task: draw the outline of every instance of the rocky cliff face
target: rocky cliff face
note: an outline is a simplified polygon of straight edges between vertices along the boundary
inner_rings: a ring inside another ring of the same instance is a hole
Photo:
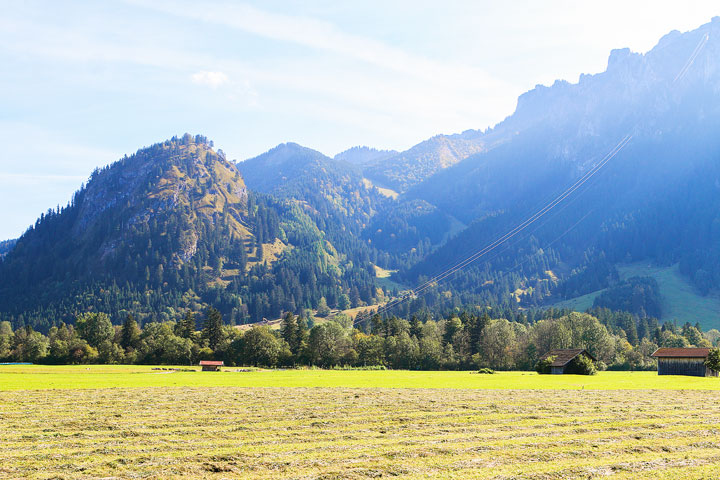
[[[720,18],[688,33],[673,32],[662,38],[656,47],[643,55],[626,49],[611,51],[606,71],[595,75],[582,75],[578,83],[559,81],[548,87],[542,85],[519,97],[515,113],[482,136],[486,143],[496,138],[496,145],[441,171],[408,192],[407,197],[427,200],[471,226],[413,270],[415,274],[431,275],[439,264],[456,262],[458,251],[469,251],[489,243],[521,222],[599,163],[628,134],[632,139],[610,163],[542,222],[531,229],[533,243],[561,248],[560,253],[535,249],[543,260],[560,268],[603,272],[607,262],[652,261],[684,265],[690,279],[707,276],[695,274],[699,265],[718,264],[717,209],[720,180],[720,138],[717,134],[720,113]],[[518,240],[507,255],[508,267],[534,246]],[[542,271],[528,272],[525,285],[543,281]],[[497,271],[501,265],[480,264],[477,270]],[[720,285],[720,275],[713,285]],[[485,278],[478,274],[471,279]]]
[[[231,234],[239,240],[251,235],[246,225],[247,209],[247,191],[244,181],[235,166],[212,149],[208,143],[186,135],[182,140],[164,142],[139,151],[102,170],[95,170],[85,189],[79,194],[78,213],[73,226],[73,233],[78,241],[101,222],[111,221],[116,224],[110,235],[105,235],[101,249],[103,257],[113,254],[115,245],[125,236],[132,235],[134,228],[164,218],[164,214],[175,212],[184,212],[184,227],[177,232],[181,239],[173,256],[177,264],[188,260],[194,255],[198,234],[194,227],[200,219],[212,223],[221,216],[228,220]]]

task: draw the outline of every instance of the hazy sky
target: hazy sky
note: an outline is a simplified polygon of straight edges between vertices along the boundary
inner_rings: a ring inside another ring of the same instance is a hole
[[[610,49],[626,47],[645,53],[669,30],[692,30],[720,13],[717,0],[529,1],[281,1],[233,2],[133,0],[125,1],[30,1],[0,0],[0,197],[0,239],[18,237],[44,210],[66,202],[96,166],[104,165],[139,148],[185,132],[206,134],[233,159],[244,159],[263,152],[281,142],[294,141],[331,155],[357,144],[401,150],[435,134],[487,128],[512,113],[518,95],[540,83],[549,84],[558,78],[576,82],[580,74],[604,71]]]

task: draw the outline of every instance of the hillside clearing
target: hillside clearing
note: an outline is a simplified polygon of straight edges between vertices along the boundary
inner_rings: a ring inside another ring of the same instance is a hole
[[[662,299],[662,321],[669,321],[676,320],[681,324],[687,322],[694,324],[698,321],[705,330],[716,328],[720,329],[720,299],[716,296],[701,296],[695,287],[688,282],[678,271],[678,265],[659,267],[650,265],[645,262],[623,265],[618,265],[618,270],[622,281],[632,277],[643,276],[652,277],[657,281]],[[555,303],[551,306],[558,308],[568,308],[578,311],[584,311],[591,308],[596,297],[605,290],[599,290],[582,296]]]

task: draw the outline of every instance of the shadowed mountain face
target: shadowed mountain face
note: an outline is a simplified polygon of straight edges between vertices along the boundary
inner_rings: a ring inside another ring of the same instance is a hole
[[[0,258],[7,254],[13,247],[15,245],[16,241],[17,240],[14,239],[10,240],[0,241]]]
[[[601,161],[625,135],[633,138],[596,176],[518,238],[533,234],[534,247],[522,242],[506,244],[500,258],[488,264],[482,261],[458,274],[458,285],[477,272],[513,269],[509,288],[525,292],[539,282],[549,283],[545,296],[551,291],[572,294],[587,292],[587,288],[573,283],[571,278],[586,270],[607,271],[598,264],[650,259],[656,262],[684,264],[690,278],[697,277],[698,255],[712,264],[713,289],[720,286],[717,258],[720,239],[717,228],[720,191],[720,142],[717,132],[720,116],[720,21],[716,20],[690,33],[674,32],[665,36],[653,50],[643,55],[624,50],[612,51],[606,72],[595,75],[584,75],[576,85],[558,81],[552,87],[539,87],[521,96],[515,113],[487,134],[505,138],[496,147],[470,157],[438,173],[409,191],[407,196],[433,202],[438,207],[472,226],[411,271],[409,278],[435,273],[438,265],[461,259],[461,254],[487,244],[545,205]],[[527,248],[543,259],[544,266],[566,273],[558,286],[541,271],[528,271]],[[587,285],[606,287],[607,279],[586,278]],[[482,282],[493,281],[493,274],[477,277]],[[564,288],[562,280],[568,280],[572,288]]]
[[[605,73],[581,76],[578,83],[557,82],[549,87],[539,86],[519,98],[515,113],[492,129],[435,136],[402,153],[355,147],[332,158],[290,142],[236,165],[227,162],[204,137],[183,136],[149,147],[96,172],[66,208],[43,215],[15,244],[0,243],[0,320],[46,326],[85,310],[107,310],[117,322],[129,311],[145,319],[174,318],[179,310],[217,306],[230,321],[245,322],[278,317],[284,310],[298,312],[321,304],[361,306],[387,300],[389,293],[375,277],[377,271],[398,270],[394,280],[415,286],[485,247],[543,207],[614,153],[608,163],[542,217],[487,254],[440,282],[430,282],[413,301],[402,304],[396,312],[405,315],[427,308],[439,313],[466,306],[503,306],[508,312],[602,289],[619,282],[617,264],[641,261],[659,265],[675,265],[701,295],[715,295],[720,289],[720,25],[717,19],[692,32],[667,34],[654,49],[643,55],[620,49],[611,53]],[[602,298],[606,305],[631,305],[634,314],[657,313],[657,294],[632,297],[634,286],[653,284],[644,278],[612,289]],[[626,145],[615,152],[619,141],[630,138]]]

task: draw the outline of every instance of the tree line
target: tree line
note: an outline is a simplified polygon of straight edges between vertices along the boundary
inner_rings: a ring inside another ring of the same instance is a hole
[[[224,323],[221,311],[211,307],[198,319],[190,310],[177,320],[146,323],[142,326],[129,314],[122,325],[113,325],[107,314],[94,312],[79,314],[74,325],[62,323],[51,328],[46,335],[27,327],[13,328],[9,322],[0,322],[0,361],[64,364],[102,363],[194,365],[201,360],[222,360],[228,365],[275,367],[316,366],[328,368],[340,366],[357,367],[381,366],[394,369],[445,370],[488,368],[502,370],[532,370],[543,354],[552,349],[585,348],[596,358],[600,369],[646,370],[655,368],[655,361],[650,356],[658,347],[717,346],[720,339],[720,332],[715,329],[705,332],[698,326],[640,322],[639,327],[632,315],[597,309],[589,313],[549,311],[532,323],[491,317],[487,311],[482,313],[461,312],[437,319],[412,317],[408,319],[375,315],[358,322],[343,314],[319,320],[307,314],[285,313],[279,328],[274,330],[267,325],[256,325],[244,330]]]

